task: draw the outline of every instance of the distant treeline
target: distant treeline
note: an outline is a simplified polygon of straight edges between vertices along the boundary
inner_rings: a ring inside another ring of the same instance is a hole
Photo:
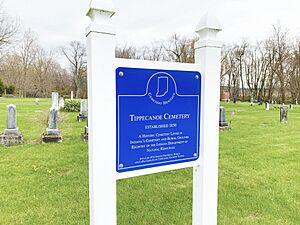
[[[283,28],[279,24],[273,27],[273,32],[266,40],[257,41],[254,45],[247,41],[237,44],[228,44],[223,46],[222,56],[221,79],[221,97],[225,92],[227,97],[233,100],[239,100],[248,101],[252,97],[259,101],[275,100],[284,102],[287,101],[294,101],[300,98],[300,38],[290,36],[288,31]],[[117,57],[147,60],[157,60],[187,63],[194,63],[194,44],[197,39],[193,37],[182,36],[175,34],[166,40],[155,42],[150,46],[140,48],[130,45],[126,45],[117,48],[116,53]]]
[[[295,37],[293,39],[289,34],[280,24],[273,27],[273,33],[267,39],[251,44],[245,40],[241,44],[228,45],[223,48],[222,63],[221,82],[222,92],[226,90],[232,100],[248,100],[252,97],[259,101],[269,101],[276,100],[280,102],[295,102],[296,99],[300,100],[300,39]]]
[[[12,94],[22,97],[49,97],[52,91],[57,91],[63,95],[69,95],[72,89],[76,93],[76,97],[86,97],[86,50],[84,45],[78,42],[74,41],[63,47],[58,47],[51,51],[47,51],[40,46],[37,35],[29,29],[25,29],[15,20],[8,16],[0,5],[0,84],[2,84],[0,88],[0,97],[3,93]],[[69,67],[66,69],[61,66],[57,60],[58,55],[64,55],[69,63]]]
[[[57,91],[63,95],[69,94],[71,90],[75,91],[77,98],[85,98],[87,94],[86,47],[81,43],[77,41],[70,42],[67,46],[61,46],[52,51],[48,52],[39,45],[37,36],[30,30],[23,31],[17,23],[0,10],[0,79],[5,87],[19,96],[48,97],[52,91]],[[273,32],[269,37],[254,44],[244,41],[238,44],[223,45],[221,75],[221,99],[226,93],[226,97],[235,100],[248,100],[252,97],[259,101],[275,100],[284,102],[300,99],[300,38],[290,36],[288,31],[279,24],[273,27]],[[185,63],[194,63],[194,45],[197,40],[197,36],[185,36],[174,34],[165,40],[155,41],[150,45],[143,47],[125,44],[116,48],[116,57],[142,60],[165,61]],[[63,68],[56,59],[59,54],[65,57],[69,63],[68,69]]]

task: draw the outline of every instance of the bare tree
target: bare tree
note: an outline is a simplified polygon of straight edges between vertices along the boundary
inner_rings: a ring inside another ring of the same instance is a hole
[[[181,36],[175,33],[168,40],[165,44],[165,51],[167,52],[168,56],[168,61],[171,61],[185,63],[194,63],[194,45],[197,39],[193,38],[188,38],[185,36]]]
[[[71,41],[68,46],[62,47],[61,46],[61,51],[68,61],[70,65],[70,70],[73,77],[74,84],[76,91],[76,97],[78,98],[85,95],[86,91],[87,78],[86,71],[86,66],[87,62],[86,57],[86,47],[81,43],[77,41]]]
[[[13,43],[15,39],[19,29],[19,25],[18,22],[7,15],[1,2],[0,5],[0,59],[2,59],[8,51],[6,49]]]
[[[286,98],[286,89],[288,69],[288,63],[287,65],[289,54],[289,49],[287,37],[288,33],[288,31],[283,29],[279,23],[277,26],[273,26],[274,30],[274,32],[269,41],[273,56],[272,55],[273,63],[271,64],[272,68],[272,72],[276,75],[276,79],[278,80],[280,95],[282,102],[285,102]]]
[[[5,46],[3,45],[11,44],[14,38],[18,31],[19,26],[18,22],[17,22],[7,15],[4,9],[3,8],[2,4],[0,4],[0,47]]]
[[[139,59],[140,57],[137,51],[137,48],[135,46],[126,44],[125,45],[116,47],[116,57],[118,58],[135,59]]]
[[[142,49],[142,59],[146,60],[157,61],[166,61],[167,59],[165,51],[163,42],[161,40],[160,42],[156,41],[157,42],[153,42],[149,47],[147,46],[143,48]]]
[[[246,53],[244,61],[244,67],[245,71],[244,71],[246,83],[251,95],[260,101],[264,100],[266,95],[266,80],[268,76],[268,72],[269,63],[267,59],[267,54],[265,50],[262,42],[257,42],[255,46],[251,46],[246,52]]]
[[[22,66],[22,71],[20,75],[23,77],[23,82],[22,89],[20,89],[24,94],[25,98],[27,93],[27,89],[29,88],[31,83],[31,79],[30,78],[31,74],[29,74],[30,70],[34,64],[36,55],[39,48],[38,45],[38,39],[36,34],[29,29],[25,31],[21,40],[19,49],[20,63]]]
[[[300,98],[300,40],[293,44],[291,53],[289,58],[289,62],[288,79],[288,88],[291,93],[292,100],[295,101],[296,99],[299,100]]]

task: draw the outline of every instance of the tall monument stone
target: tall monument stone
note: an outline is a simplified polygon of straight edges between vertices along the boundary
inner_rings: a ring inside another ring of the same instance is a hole
[[[78,116],[77,117],[77,121],[79,121],[79,122],[87,119],[88,115],[87,114],[87,101],[86,99],[82,99],[81,101],[80,108],[80,112]]]
[[[48,126],[44,135],[43,133],[42,139],[42,143],[55,142],[62,142],[62,137],[58,128],[58,109],[53,107],[52,106],[49,113]]]
[[[283,123],[287,123],[288,121],[288,107],[284,105],[280,107],[280,122]]]
[[[59,94],[56,92],[52,92],[52,107],[57,108],[55,109],[59,109]]]
[[[226,115],[225,108],[221,106],[220,108],[219,121],[219,126],[222,130],[223,129],[229,128],[228,122],[226,120]]]

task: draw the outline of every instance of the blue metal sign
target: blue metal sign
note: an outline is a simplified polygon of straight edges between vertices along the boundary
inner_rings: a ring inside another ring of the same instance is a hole
[[[119,68],[116,70],[117,110],[117,155],[116,164],[117,172],[123,172],[179,163],[194,161],[199,158],[200,118],[201,94],[201,76],[199,72],[184,71],[162,70],[127,68]]]

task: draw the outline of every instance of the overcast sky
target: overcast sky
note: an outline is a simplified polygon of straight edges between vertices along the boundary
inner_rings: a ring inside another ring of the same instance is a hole
[[[196,26],[202,15],[209,10],[217,14],[223,26],[223,30],[219,37],[225,42],[234,42],[246,38],[251,41],[267,37],[272,32],[272,25],[280,21],[282,25],[290,30],[291,36],[300,35],[300,0],[113,0],[117,13],[114,17],[114,22],[117,32],[117,39],[119,43],[128,43],[135,44],[139,46],[149,44],[154,40],[158,40],[166,38],[171,34],[175,32],[186,34],[193,34]],[[89,22],[89,20],[85,15],[89,6],[90,0],[2,0],[3,4],[8,14],[19,19],[24,27],[32,29],[38,34],[41,44],[48,49],[63,45],[73,40],[80,40],[85,43],[85,29]]]

